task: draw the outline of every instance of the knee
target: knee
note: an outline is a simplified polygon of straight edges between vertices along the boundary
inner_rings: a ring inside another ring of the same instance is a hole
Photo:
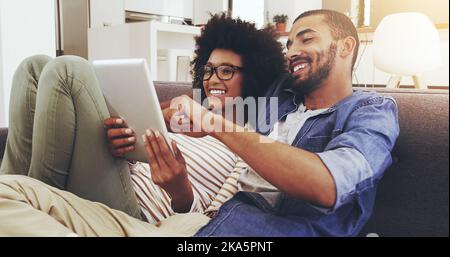
[[[5,193],[13,188],[15,188],[17,184],[22,183],[19,181],[23,180],[23,176],[15,175],[1,175],[0,178],[0,198],[4,198],[3,197]]]
[[[88,68],[90,68],[90,64],[89,63],[86,59],[76,56],[61,56],[54,59],[50,62],[48,64],[46,68],[47,69],[57,71],[62,71],[69,74],[78,71]]]
[[[0,186],[18,184],[24,184],[28,183],[31,179],[30,177],[19,175],[1,175],[0,178]]]
[[[52,59],[51,57],[44,55],[34,55],[23,60],[19,66],[19,68],[16,73],[16,75],[19,73],[25,72],[26,73],[33,77],[35,81],[39,81],[39,77],[42,72],[44,68]]]
[[[26,192],[32,190],[36,186],[36,182],[32,179],[26,176],[14,175],[2,175],[0,178],[0,200],[11,200],[24,201]]]
[[[0,175],[0,185],[31,185],[42,184],[44,183],[40,181],[28,176],[20,175]]]
[[[31,68],[35,67],[39,67],[43,68],[46,64],[52,60],[53,59],[49,56],[45,55],[36,55],[25,58],[21,63],[20,66],[25,67],[31,67]]]
[[[12,190],[19,192],[19,191],[23,191],[27,189],[38,187],[43,184],[43,183],[30,177],[21,175],[1,175],[0,178],[0,197],[2,196],[5,191]]]
[[[62,56],[54,59],[47,64],[43,73],[42,79],[48,83],[43,83],[40,87],[61,87],[67,92],[72,92],[73,83],[75,80],[84,83],[89,80],[88,78],[92,77],[94,73],[90,64],[86,59],[76,56]]]

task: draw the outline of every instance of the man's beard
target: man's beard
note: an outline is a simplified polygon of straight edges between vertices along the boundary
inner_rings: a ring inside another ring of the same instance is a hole
[[[293,82],[292,89],[297,93],[303,95],[307,95],[318,89],[322,86],[322,82],[329,76],[330,72],[334,65],[337,51],[337,44],[332,42],[327,53],[321,52],[316,61],[318,64],[322,58],[327,57],[326,61],[323,65],[319,66],[317,71],[313,73],[312,69],[309,71],[307,79],[302,81],[297,81],[297,77],[293,77]]]

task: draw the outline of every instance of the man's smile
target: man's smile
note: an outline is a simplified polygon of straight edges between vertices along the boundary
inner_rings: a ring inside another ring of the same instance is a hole
[[[310,59],[308,58],[298,58],[294,60],[293,60],[290,65],[290,71],[293,76],[299,76],[311,69],[311,61],[307,59]]]
[[[302,63],[298,63],[294,65],[291,69],[291,71],[292,75],[297,76],[299,76],[310,68],[310,64],[306,62]]]

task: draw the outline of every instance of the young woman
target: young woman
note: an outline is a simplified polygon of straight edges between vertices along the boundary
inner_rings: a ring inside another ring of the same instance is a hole
[[[171,134],[175,154],[163,160],[154,155],[166,145],[164,141],[148,153],[150,166],[143,163],[130,164],[121,156],[133,150],[137,137],[123,119],[111,118],[91,67],[87,61],[76,57],[62,57],[53,59],[41,55],[25,60],[16,72],[11,92],[10,127],[5,154],[0,170],[0,174],[19,174],[29,176],[61,189],[66,190],[86,199],[103,203],[111,208],[123,211],[132,216],[154,223],[178,212],[202,212],[207,208],[234,167],[237,157],[225,146],[211,137],[197,138]],[[281,46],[271,33],[257,30],[253,24],[229,18],[222,14],[213,16],[197,39],[196,57],[193,62],[194,88],[200,88],[203,96],[223,101],[225,97],[254,97],[263,96],[267,88],[286,71]],[[154,138],[161,139],[156,132],[149,132],[146,140]],[[152,140],[146,147],[153,147]]]

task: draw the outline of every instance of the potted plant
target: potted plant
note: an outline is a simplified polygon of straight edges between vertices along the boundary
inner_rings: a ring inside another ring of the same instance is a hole
[[[275,23],[278,31],[282,33],[286,31],[286,25],[288,18],[288,16],[284,14],[278,14],[273,17],[273,20]]]

